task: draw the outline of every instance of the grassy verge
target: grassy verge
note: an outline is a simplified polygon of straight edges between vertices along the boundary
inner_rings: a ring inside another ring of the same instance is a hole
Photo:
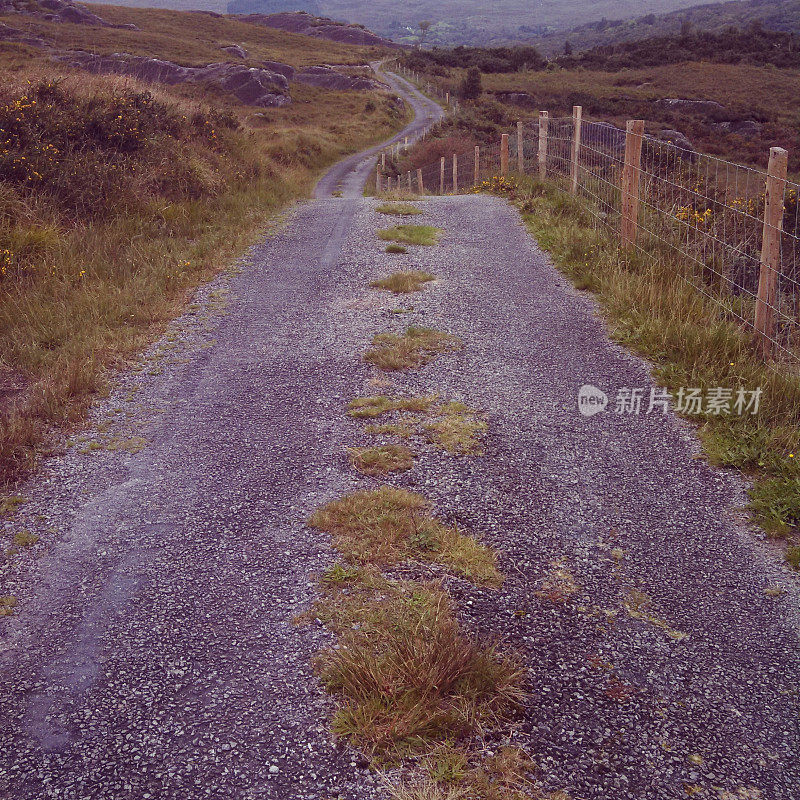
[[[603,231],[598,232],[587,209],[552,186],[529,180],[521,182],[517,196],[526,225],[562,271],[580,288],[594,292],[604,307],[612,337],[653,362],[656,382],[674,392],[681,387],[699,387],[704,391],[711,387],[762,389],[759,414],[729,415],[700,414],[689,417],[699,425],[698,432],[711,464],[735,468],[754,479],[750,506],[756,520],[770,533],[787,541],[787,560],[796,567],[800,564],[800,407],[800,382],[788,367],[765,363],[758,357],[752,337],[732,321],[721,318],[714,303],[684,281],[684,264],[664,259],[657,261],[634,254],[620,252],[615,238]]]
[[[10,67],[0,81],[0,114],[6,139],[0,151],[0,250],[1,256],[0,335],[0,481],[7,486],[30,471],[48,444],[48,430],[80,420],[94,395],[105,390],[109,370],[121,365],[150,342],[183,307],[193,288],[227,266],[261,235],[266,221],[284,206],[308,192],[320,170],[346,153],[385,137],[406,119],[390,99],[370,94],[329,92],[309,87],[293,87],[294,104],[263,115],[236,104],[210,103],[199,87],[158,88],[112,77],[57,74],[47,62],[0,51],[0,59]]]

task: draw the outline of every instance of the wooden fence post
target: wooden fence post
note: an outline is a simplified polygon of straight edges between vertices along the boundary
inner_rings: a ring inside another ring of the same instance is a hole
[[[582,106],[573,106],[573,135],[571,159],[571,185],[570,190],[572,194],[576,194],[578,189],[579,179],[579,169],[581,138],[582,118]]]
[[[476,145],[474,149],[474,185],[477,186],[480,181],[480,148]]]
[[[508,176],[509,146],[509,134],[502,134],[501,137],[500,160],[500,173],[502,177]]]
[[[381,154],[381,166],[384,170],[386,166],[386,153],[384,149]]]
[[[452,157],[452,165],[453,187],[453,192],[455,195],[458,191],[458,166],[457,155],[454,153]]]
[[[407,183],[408,191],[411,192],[412,190],[412,174],[410,170],[407,173]]]
[[[545,180],[547,172],[548,131],[549,123],[549,111],[539,111],[539,134],[538,157],[539,176],[541,180]]]
[[[519,174],[524,174],[524,161],[523,138],[523,125],[522,121],[517,121],[517,168]]]
[[[424,186],[422,173],[422,169],[418,167],[417,171],[417,183],[418,193],[423,196],[424,193]]]
[[[376,167],[376,194],[381,194],[381,171],[380,167]]]
[[[445,96],[445,102],[448,107],[450,104],[450,92],[448,91]]]
[[[635,244],[637,232],[639,209],[639,198],[641,161],[644,127],[644,120],[628,120],[626,127],[626,139],[621,191],[622,197],[621,241],[622,248],[629,248]]]
[[[760,341],[760,349],[764,357],[768,357],[772,350],[776,324],[776,310],[778,279],[781,267],[781,236],[783,227],[784,199],[788,160],[788,153],[784,148],[772,147],[770,153],[766,188],[760,269],[754,326]]]
[[[444,196],[445,178],[445,157],[442,156],[440,159],[440,179],[439,194]]]

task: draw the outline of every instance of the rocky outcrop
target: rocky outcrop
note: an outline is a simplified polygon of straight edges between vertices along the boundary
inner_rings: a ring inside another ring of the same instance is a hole
[[[229,45],[219,48],[230,55],[234,56],[243,60],[248,59],[248,52],[242,47],[238,45]]]
[[[716,132],[738,135],[747,138],[753,138],[759,136],[764,128],[762,124],[752,120],[734,120],[714,123],[709,126]]]
[[[213,64],[203,67],[187,67],[159,59],[140,57],[122,53],[106,56],[80,51],[73,51],[54,57],[60,62],[79,67],[95,74],[112,74],[127,75],[144,81],[172,85],[182,83],[205,83],[233,96],[244,104],[262,107],[277,107],[291,103],[288,80],[284,75],[264,68],[249,68],[241,65],[225,63]]]
[[[0,13],[7,14],[18,14],[36,17],[51,22],[76,24],[138,30],[137,26],[133,24],[115,25],[106,21],[83,6],[67,0],[15,0],[0,0]]]
[[[295,73],[293,80],[304,84],[332,90],[349,91],[385,89],[385,85],[376,79],[363,75],[350,75],[329,66],[314,66]]]
[[[301,11],[270,14],[253,13],[237,15],[240,20],[248,23],[326,39],[347,44],[399,48],[398,44],[375,34],[359,25],[343,23],[326,18],[321,18]],[[237,3],[231,2],[228,6],[228,11],[234,15],[237,11]]]
[[[275,107],[290,104],[289,84],[291,80],[317,87],[338,91],[379,90],[387,88],[385,84],[367,75],[351,75],[329,66],[314,66],[298,71],[286,64],[264,61],[262,67],[251,68],[243,65],[228,63],[211,64],[203,67],[187,67],[168,61],[120,53],[104,56],[83,51],[69,51],[53,57],[60,62],[81,68],[96,74],[112,74],[127,75],[144,81],[172,85],[182,83],[205,83],[233,96],[244,104],[263,107]]]
[[[665,129],[660,132],[659,138],[664,141],[671,143],[681,151],[681,157],[690,160],[696,159],[696,152],[694,147],[686,136],[680,131],[669,129]]]
[[[664,108],[676,110],[687,111],[703,114],[711,114],[726,110],[724,106],[716,101],[672,98],[664,98],[655,101],[655,104]]]
[[[49,47],[50,43],[46,40],[42,38],[29,36],[21,30],[14,28],[3,23],[0,23],[0,41],[16,42],[36,47],[44,48]]]
[[[293,79],[296,71],[295,68],[289,65],[278,62],[270,61],[262,61],[261,64],[267,69],[273,72],[284,75],[289,80]]]

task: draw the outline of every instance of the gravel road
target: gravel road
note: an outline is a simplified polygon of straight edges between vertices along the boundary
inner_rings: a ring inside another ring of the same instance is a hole
[[[530,749],[547,788],[565,788],[574,800],[644,800],[695,797],[794,800],[800,796],[798,713],[798,583],[740,512],[746,489],[738,476],[705,465],[690,427],[671,415],[578,415],[577,388],[587,382],[606,390],[651,386],[647,365],[608,341],[592,300],[568,286],[524,231],[515,212],[499,199],[480,196],[426,199],[421,220],[447,230],[440,245],[389,257],[374,232],[388,223],[367,199],[353,196],[358,179],[338,174],[322,195],[343,184],[346,196],[305,202],[233,270],[201,289],[191,307],[95,407],[87,427],[19,493],[28,500],[5,526],[8,536],[24,527],[41,539],[4,564],[0,593],[19,597],[16,613],[2,621],[0,719],[0,796],[15,800],[54,798],[105,800],[298,798],[358,800],[381,796],[376,780],[353,751],[333,742],[327,729],[331,703],[314,679],[309,660],[330,638],[323,628],[291,623],[316,597],[313,576],[335,560],[327,539],[303,522],[323,502],[370,483],[349,470],[344,449],[363,440],[362,425],[343,414],[348,399],[366,392],[371,372],[360,360],[372,333],[417,322],[460,335],[465,349],[396,379],[399,390],[434,392],[481,408],[490,423],[485,456],[467,460],[423,448],[414,469],[395,480],[429,494],[442,512],[498,549],[508,580],[502,591],[483,591],[451,579],[466,624],[522,651],[531,670],[531,706],[512,738]],[[368,281],[398,266],[429,268],[438,280],[402,302],[366,287]],[[548,599],[541,583],[568,572],[572,581],[565,603]],[[351,164],[362,177],[369,164],[357,157]]]

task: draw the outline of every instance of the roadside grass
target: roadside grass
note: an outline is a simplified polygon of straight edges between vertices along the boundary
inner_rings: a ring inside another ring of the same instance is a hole
[[[397,202],[395,203],[383,203],[375,208],[376,212],[387,215],[406,216],[420,215],[424,211],[410,203]]]
[[[758,355],[753,337],[731,320],[722,318],[713,302],[684,281],[686,267],[680,261],[648,258],[635,253],[622,253],[612,235],[595,229],[589,210],[554,187],[531,179],[520,182],[519,201],[527,227],[553,258],[556,265],[580,288],[592,291],[604,307],[612,338],[652,361],[656,381],[674,393],[681,387],[713,387],[763,389],[758,415],[692,415],[687,417],[698,424],[698,434],[711,464],[738,469],[754,480],[750,508],[756,521],[774,536],[787,540],[787,559],[794,564],[800,561],[800,384],[790,368],[775,362],[767,365]]]
[[[390,762],[445,740],[460,740],[514,717],[527,698],[523,686],[525,671],[513,658],[500,653],[495,645],[483,646],[461,631],[448,596],[438,584],[383,580],[374,588],[349,588],[345,596],[340,588],[332,589],[339,597],[329,598],[325,606],[334,610],[328,623],[339,633],[338,646],[321,652],[315,663],[324,686],[342,701],[333,721],[333,731],[373,755]]]
[[[408,252],[407,248],[401,245],[397,244],[390,244],[386,246],[385,251],[390,254],[404,254]]]
[[[373,281],[369,284],[371,288],[376,288],[385,290],[396,294],[411,293],[421,291],[425,283],[430,282],[435,280],[435,276],[430,273],[418,270],[413,270],[404,272],[395,272],[384,278]]]
[[[414,454],[407,446],[391,444],[375,447],[349,448],[348,453],[352,466],[360,473],[370,476],[385,475],[392,472],[402,472],[411,469],[414,464]]]
[[[383,395],[356,398],[348,404],[348,415],[357,418],[374,418],[393,411],[412,412],[426,412],[437,399],[436,395],[407,397],[391,397]]]
[[[8,486],[34,469],[38,455],[49,450],[53,426],[70,427],[82,418],[93,396],[107,391],[109,371],[121,366],[153,340],[184,307],[193,288],[227,266],[263,234],[265,221],[293,200],[307,193],[319,171],[345,153],[385,137],[405,120],[387,97],[297,87],[293,106],[272,110],[268,118],[235,103],[210,103],[199,87],[161,87],[121,78],[58,69],[35,52],[21,60],[14,48],[1,48],[0,65],[10,66],[0,77],[0,110],[15,126],[0,195],[0,252],[6,251],[0,298],[0,388],[3,398],[0,432],[0,485]]]
[[[456,526],[448,526],[433,518],[430,504],[422,495],[384,485],[376,490],[356,492],[329,503],[314,513],[308,521],[311,526],[329,533],[337,550],[352,564],[386,566],[396,565],[410,559],[440,564],[477,583],[497,587],[502,581],[493,552],[472,538],[461,533]]]
[[[401,371],[424,365],[441,353],[461,349],[461,343],[458,338],[449,334],[426,328],[409,326],[403,335],[391,333],[375,334],[372,343],[373,347],[364,354],[364,360],[385,371]]]
[[[398,225],[393,227],[379,230],[377,234],[379,238],[385,241],[390,241],[405,245],[414,245],[429,246],[437,244],[441,235],[444,231],[442,229],[427,225]]]

